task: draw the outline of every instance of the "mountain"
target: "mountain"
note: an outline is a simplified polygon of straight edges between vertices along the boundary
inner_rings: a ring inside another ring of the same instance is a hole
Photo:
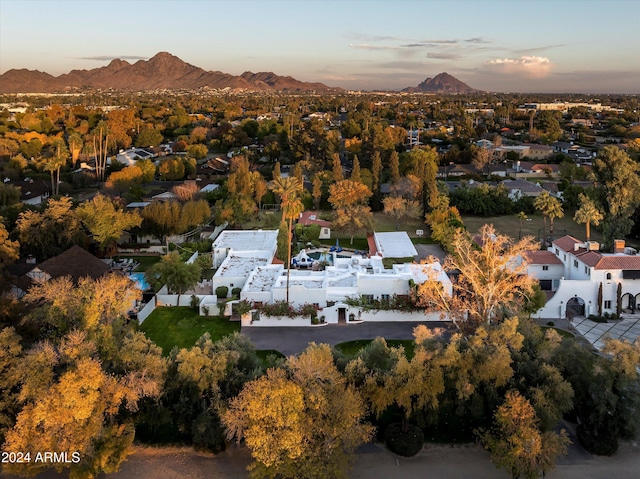
[[[23,69],[17,70],[9,70],[0,76],[0,93],[53,93],[85,88],[127,90],[136,91],[158,89],[198,89],[202,88],[219,89],[227,88],[266,91],[272,90],[285,91],[337,91],[342,89],[329,87],[321,83],[302,82],[289,76],[280,76],[271,72],[261,72],[257,73],[247,72],[237,76],[217,71],[206,71],[183,61],[179,58],[166,52],[160,52],[148,60],[140,60],[132,64],[116,58],[106,66],[90,70],[75,70],[57,77],[42,72]]]
[[[433,93],[451,93],[455,94],[468,93],[473,93],[478,91],[444,71],[433,78],[428,78],[424,81],[415,87],[409,87],[402,90],[403,92],[418,93],[422,92]]]

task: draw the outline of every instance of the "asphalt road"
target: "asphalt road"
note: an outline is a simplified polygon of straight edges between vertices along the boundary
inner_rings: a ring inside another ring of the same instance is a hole
[[[255,326],[243,327],[241,332],[249,338],[257,350],[276,350],[287,356],[301,353],[310,342],[333,345],[349,341],[364,339],[374,339],[379,336],[387,339],[406,340],[413,340],[413,330],[418,324],[423,324],[430,328],[441,328],[445,330],[445,334],[450,334],[453,327],[450,323],[436,322],[363,322],[361,323],[335,324],[313,327],[261,327]]]

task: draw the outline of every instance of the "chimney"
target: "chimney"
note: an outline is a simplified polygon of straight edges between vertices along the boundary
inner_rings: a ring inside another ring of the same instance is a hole
[[[616,239],[614,242],[613,253],[616,254],[622,254],[624,253],[625,245],[625,240],[621,240]]]

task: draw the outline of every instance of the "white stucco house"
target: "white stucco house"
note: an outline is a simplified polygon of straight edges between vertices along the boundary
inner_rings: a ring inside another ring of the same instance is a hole
[[[241,288],[240,299],[258,305],[288,300],[294,308],[313,303],[327,322],[337,322],[343,320],[353,310],[344,303],[349,298],[360,298],[364,301],[371,300],[388,301],[395,295],[410,295],[413,284],[420,284],[428,280],[441,282],[448,293],[452,294],[453,288],[450,279],[438,263],[428,264],[409,263],[392,265],[388,270],[384,267],[381,254],[370,257],[361,254],[341,255],[336,252],[331,253],[331,262],[323,270],[301,269],[292,269],[289,274],[287,296],[287,271],[285,265],[273,263],[277,240],[277,230],[258,230],[254,231],[223,231],[213,244],[213,267],[217,269],[212,281],[213,291],[220,286],[228,286],[229,292],[234,288]],[[399,234],[394,233],[393,237],[384,237],[378,244],[383,251],[394,252],[393,245],[400,246],[401,257],[411,256],[415,249],[409,239],[409,246]],[[265,320],[259,325],[268,325]],[[383,313],[377,320],[383,320]]]
[[[598,314],[598,292],[602,284],[602,312],[611,314],[617,312],[618,285],[620,285],[623,312],[635,312],[640,296],[640,257],[635,249],[626,247],[624,240],[615,240],[613,253],[601,253],[597,242],[583,242],[571,236],[565,236],[553,241],[548,251],[561,263],[552,262],[549,256],[545,255],[549,260],[544,264],[531,264],[530,274],[545,274],[540,277],[542,285],[551,286],[551,291],[555,292],[543,308],[533,316],[540,318],[561,318],[594,314]],[[543,271],[539,269],[545,265],[549,267]]]

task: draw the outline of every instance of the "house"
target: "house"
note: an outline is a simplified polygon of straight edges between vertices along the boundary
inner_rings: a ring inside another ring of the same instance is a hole
[[[571,236],[564,236],[553,241],[548,249],[562,264],[561,268],[548,269],[546,280],[556,284],[555,293],[541,310],[536,313],[536,317],[545,318],[559,318],[591,315],[599,312],[612,314],[617,312],[618,298],[621,302],[622,312],[635,312],[640,296],[640,257],[635,249],[626,247],[624,240],[614,240],[614,253],[601,253],[597,242],[583,242]],[[601,304],[598,303],[601,295]]]
[[[559,173],[559,165],[555,164],[536,164],[532,166],[531,171],[533,173],[538,173],[556,175]]]
[[[312,211],[306,211],[301,214],[298,220],[298,224],[302,224],[304,226],[308,226],[314,224],[318,225],[320,228],[320,234],[319,239],[331,239],[331,224],[329,221],[323,220],[319,218],[319,213]]]
[[[537,197],[545,191],[540,185],[521,179],[517,179],[513,180],[506,180],[502,182],[509,192],[508,196],[512,201],[516,201],[524,196]]]
[[[529,251],[525,253],[525,259],[527,263],[527,274],[538,280],[540,287],[543,291],[555,291],[558,289],[559,281],[563,274],[564,269],[562,261],[554,254],[550,251],[542,250],[536,251]]]
[[[82,248],[76,245],[64,252],[37,265],[32,257],[17,266],[21,270],[19,276],[16,269],[11,272],[18,276],[11,291],[19,298],[23,296],[34,283],[40,283],[66,276],[70,277],[76,285],[82,277],[88,277],[96,279],[106,274],[110,270],[110,265],[96,257]]]
[[[51,183],[41,180],[34,180],[28,177],[21,181],[9,181],[5,180],[5,184],[14,186],[20,189],[20,201],[25,204],[37,206],[48,200],[51,194]]]
[[[382,257],[391,258],[415,258],[418,254],[411,240],[405,231],[397,231],[395,232],[374,232],[373,236],[377,253]]]
[[[288,300],[295,308],[304,304],[313,304],[319,309],[323,309],[328,322],[338,322],[344,315],[348,308],[345,302],[349,298],[359,297],[372,300],[388,300],[394,295],[408,295],[411,291],[411,285],[430,280],[440,281],[447,292],[452,295],[451,282],[439,263],[429,264],[406,263],[393,265],[390,269],[385,269],[381,256],[366,257],[360,253],[345,257],[334,252],[325,254],[332,256],[324,270],[292,269],[288,276],[285,265],[273,263],[277,240],[277,230],[235,231],[224,230],[213,243],[213,266],[218,268],[213,278],[213,287],[226,286],[230,289],[241,288],[240,299],[257,304]],[[415,255],[415,249],[405,232],[378,234],[377,244],[388,257],[405,257]]]
[[[532,159],[538,160],[542,160],[546,159],[550,157],[554,154],[554,150],[551,146],[529,143],[524,143],[521,145],[529,148],[527,156]]]
[[[153,151],[142,148],[133,148],[133,147],[127,150],[120,150],[118,154],[115,156],[115,160],[119,163],[124,165],[129,166],[135,165],[138,160],[141,160],[154,158],[158,155]]]

